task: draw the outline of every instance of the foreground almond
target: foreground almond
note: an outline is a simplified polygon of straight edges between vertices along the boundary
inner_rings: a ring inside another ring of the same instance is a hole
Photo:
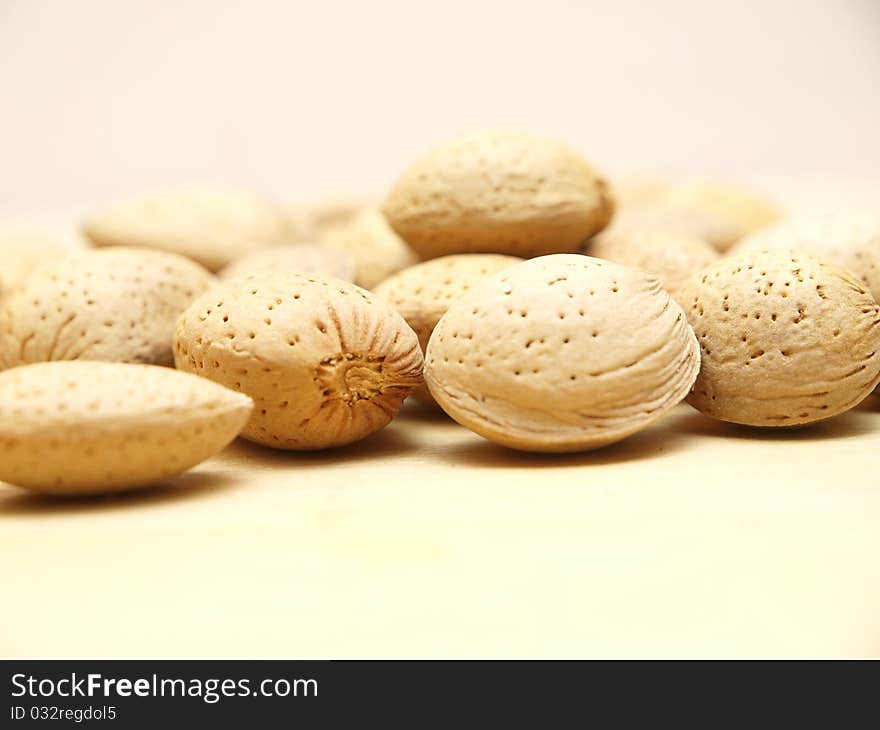
[[[247,439],[276,448],[306,450],[339,446],[357,441],[389,424],[405,398],[420,383],[423,360],[417,337],[400,315],[381,299],[350,283],[297,274],[266,273],[224,283],[195,302],[181,317],[177,327],[175,357],[178,369],[192,372],[247,394],[255,400],[255,412],[242,434]]]
[[[47,494],[74,495],[121,491],[152,484],[183,472],[215,454],[235,438],[247,420],[253,405],[249,398],[199,378],[167,368],[86,361],[44,363],[22,367],[0,373],[0,480]]]
[[[63,257],[34,271],[17,289],[0,303],[0,368],[47,361],[80,359],[169,365],[173,362],[172,339],[176,320],[193,299],[215,283],[215,278],[202,267],[186,258],[161,251],[121,247],[101,250],[88,250]]]
[[[854,407],[871,392],[880,378],[880,309],[868,291],[851,273],[802,252],[778,249],[747,252],[723,259],[705,270],[686,286],[681,298],[702,347],[702,367],[688,402],[707,415],[730,422],[756,426],[790,426],[825,419]]]
[[[185,256],[200,263],[211,271],[216,271],[245,254],[262,246],[289,241],[295,233],[287,217],[281,209],[257,196],[243,191],[215,188],[188,187],[160,190],[110,207],[87,220],[82,230],[95,246],[136,246],[156,248]]]
[[[550,452],[579,451],[599,447],[621,439],[649,425],[685,398],[699,370],[699,347],[682,310],[650,275],[610,262],[579,255],[558,254],[525,261],[478,283],[470,293],[453,304],[433,331],[426,353],[426,382],[439,405],[458,422],[490,440],[517,449]]]
[[[592,167],[575,152],[561,143],[517,132],[486,132],[459,138],[430,151],[409,168],[389,194],[383,209],[394,230],[424,259],[457,253],[478,252],[501,253],[525,257],[572,251],[607,225],[613,213],[613,202],[606,183]]]

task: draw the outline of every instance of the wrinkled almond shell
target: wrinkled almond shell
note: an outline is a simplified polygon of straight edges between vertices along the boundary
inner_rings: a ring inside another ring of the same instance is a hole
[[[212,456],[235,438],[245,423],[253,406],[249,398],[217,385],[171,369],[153,366],[81,361],[44,363],[16,368],[0,374],[0,481],[53,495],[79,495],[128,490],[159,482],[182,472]]]
[[[351,283],[303,275],[264,273],[222,284],[195,302],[180,318],[175,339],[177,367],[210,379],[251,396],[255,402],[254,414],[241,435],[258,443],[282,449],[307,450],[339,446],[357,441],[385,426],[393,418],[406,396],[421,383],[423,360],[417,337],[398,313],[380,299]]]
[[[702,367],[688,402],[703,413],[725,421],[756,426],[792,426],[828,418],[852,408],[870,393],[880,378],[880,311],[874,299],[851,273],[802,252],[778,249],[747,252],[721,260],[693,278],[683,291],[682,302],[702,348]]]
[[[607,184],[590,165],[571,149],[557,142],[515,132],[486,132],[459,138],[430,151],[407,170],[390,193],[383,208],[392,227],[424,260],[448,254],[474,252],[502,253],[524,257],[572,251],[607,225],[613,213],[614,205]]]
[[[0,302],[0,369],[37,362],[81,359],[103,361],[169,365],[173,362],[172,339],[177,318],[196,297],[216,283],[215,278],[199,265],[181,256],[156,250],[119,247],[75,253],[38,268],[15,290]]]
[[[453,304],[434,329],[426,353],[426,381],[437,403],[454,419],[488,439],[513,448],[549,452],[578,451],[603,446],[638,431],[660,417],[686,396],[699,368],[699,348],[683,312],[652,276],[606,261],[585,256],[560,254],[525,261],[479,283],[469,294]]]

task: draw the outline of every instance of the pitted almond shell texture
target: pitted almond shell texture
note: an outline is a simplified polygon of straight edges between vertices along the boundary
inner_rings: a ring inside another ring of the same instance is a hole
[[[224,280],[245,277],[256,273],[271,271],[311,274],[320,276],[338,278],[352,282],[355,274],[353,257],[347,253],[330,245],[314,243],[298,243],[267,247],[246,255],[223,268],[218,276]]]
[[[0,373],[0,481],[53,495],[78,495],[120,491],[149,485],[182,473],[221,450],[234,439],[247,420],[253,405],[249,398],[201,379],[166,367],[83,361],[30,364]]]
[[[745,238],[735,248],[735,253],[771,248],[797,249],[816,256],[823,260],[854,272],[876,299],[880,296],[880,213],[866,210],[850,209],[836,209],[795,215]]]
[[[453,254],[417,264],[391,276],[374,289],[375,294],[391,304],[404,318],[417,335],[423,352],[435,327],[452,302],[464,295],[482,279],[522,261],[521,258],[499,254]],[[423,384],[413,394],[422,401],[434,403],[430,393]]]
[[[172,339],[177,318],[197,296],[215,284],[215,278],[196,262],[174,254],[149,249],[118,247],[74,253],[38,268],[11,294],[0,302],[0,369],[36,362],[79,359],[169,365],[173,362]]]
[[[289,242],[297,233],[281,208],[253,194],[238,190],[204,187],[181,187],[161,190],[117,204],[95,215],[84,223],[83,232],[95,246],[140,246],[160,249],[192,258],[213,272],[249,252],[265,245]]]
[[[473,134],[459,138],[435,148],[416,161],[403,175],[387,197],[383,209],[393,229],[424,259],[457,253],[477,252],[500,253],[528,257],[551,253],[576,251],[583,242],[606,226],[612,217],[614,205],[608,186],[599,174],[573,150],[558,142],[518,132],[496,131]]]
[[[611,262],[580,255],[557,254],[520,263],[480,282],[469,294],[454,303],[436,326],[426,352],[426,381],[436,401],[455,420],[492,441],[517,449],[551,452],[578,451],[604,446],[642,429],[671,409],[686,396],[699,370],[699,347],[683,312],[652,276]]]
[[[388,424],[408,394],[422,382],[423,357],[415,334],[391,306],[363,289],[344,281],[297,274],[266,273],[224,283],[195,302],[181,317],[177,326],[175,358],[178,367],[247,394],[255,401],[254,414],[241,435],[251,440],[277,449],[310,450],[339,446],[360,440]]]
[[[382,213],[377,208],[366,208],[356,215],[350,222],[336,226],[326,232],[324,241],[331,246],[348,254],[354,259],[355,269],[355,283],[370,290],[392,274],[416,263],[418,259],[410,247],[393,231]]]
[[[608,260],[656,275],[662,287],[677,299],[681,289],[691,276],[717,260],[721,255],[705,240],[690,235],[646,230],[642,231],[634,230],[630,232],[604,232],[590,241],[584,249],[587,255]]]
[[[702,367],[688,402],[705,414],[725,421],[756,426],[792,426],[828,418],[852,408],[868,395],[880,379],[880,310],[867,289],[849,272],[800,251],[777,249],[745,252],[717,262],[692,279],[682,292],[682,301],[702,349]]]

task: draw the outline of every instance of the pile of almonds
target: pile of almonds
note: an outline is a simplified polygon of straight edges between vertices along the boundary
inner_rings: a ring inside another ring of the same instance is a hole
[[[217,453],[238,436],[280,450],[324,449],[358,442],[391,422],[410,393],[487,439],[510,448],[538,452],[582,451],[613,443],[650,425],[684,400],[711,418],[757,427],[798,426],[838,415],[868,397],[880,380],[880,216],[860,211],[828,211],[809,217],[785,217],[764,197],[729,183],[653,182],[612,187],[579,153],[562,144],[522,133],[498,131],[465,136],[430,150],[407,169],[383,201],[356,200],[287,207],[241,191],[190,187],[161,191],[99,211],[81,226],[87,245],[68,252],[0,234],[0,480],[49,494],[101,493],[141,487],[174,476]]]

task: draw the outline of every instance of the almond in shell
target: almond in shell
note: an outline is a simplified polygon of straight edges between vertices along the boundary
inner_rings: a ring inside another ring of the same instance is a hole
[[[580,255],[557,254],[525,261],[478,283],[468,295],[454,302],[433,331],[426,353],[426,381],[435,400],[455,420],[488,439],[513,448],[532,451],[556,452],[588,450],[617,441],[651,424],[686,397],[699,369],[699,347],[683,312],[653,276],[611,262]]]

